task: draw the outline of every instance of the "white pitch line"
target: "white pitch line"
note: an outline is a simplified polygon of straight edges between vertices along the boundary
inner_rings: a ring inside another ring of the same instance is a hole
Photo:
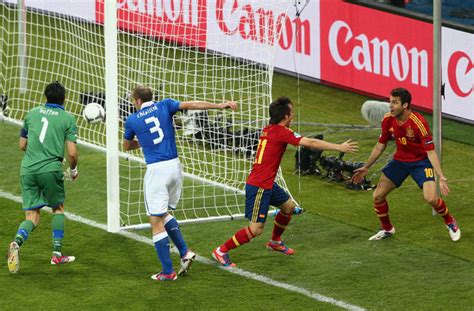
[[[292,292],[298,293],[318,301],[331,304],[352,311],[363,311],[367,309],[361,307],[317,293],[311,291],[294,285],[274,280],[265,276],[253,273],[248,271],[233,267],[233,268],[219,266],[217,263],[199,255],[196,256],[196,261],[207,265],[214,266],[231,273],[257,281],[263,283],[276,287],[285,289]],[[103,224],[65,211],[65,215],[68,219],[107,231],[107,226]],[[151,239],[135,233],[126,231],[121,231],[116,234],[118,234],[134,240],[140,242],[150,245],[154,245]],[[18,203],[22,203],[22,198],[7,192],[5,192],[0,189],[0,197],[2,197]],[[51,208],[44,208],[50,212]],[[177,254],[177,249],[173,251]]]

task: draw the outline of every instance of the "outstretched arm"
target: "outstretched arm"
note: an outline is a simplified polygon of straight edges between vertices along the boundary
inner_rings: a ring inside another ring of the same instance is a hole
[[[234,111],[236,110],[237,106],[236,102],[230,101],[225,102],[220,104],[218,104],[202,101],[188,101],[186,102],[181,102],[179,106],[180,111],[181,110],[198,110],[219,109],[225,109],[229,108],[233,110]]]
[[[386,144],[381,143],[377,142],[364,166],[354,170],[354,174],[352,177],[351,181],[354,183],[361,183],[364,179],[364,178],[368,173],[369,169],[377,160],[384,151],[386,148]]]
[[[323,140],[312,138],[303,137],[300,141],[298,145],[314,149],[327,150],[331,150],[338,151],[346,153],[353,153],[358,151],[358,142],[352,142],[350,139],[341,144],[336,144],[328,142]]]
[[[430,161],[438,178],[439,182],[440,190],[442,195],[448,195],[450,191],[447,184],[447,178],[445,177],[441,167],[441,164],[435,150],[428,150],[427,153],[428,158]]]

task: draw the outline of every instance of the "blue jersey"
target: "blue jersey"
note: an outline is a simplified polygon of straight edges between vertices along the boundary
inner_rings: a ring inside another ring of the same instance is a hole
[[[165,99],[159,102],[149,102],[143,103],[141,108],[138,112],[134,113],[127,118],[125,125],[124,139],[131,140],[136,136],[142,148],[144,155],[146,164],[149,164],[173,159],[178,157],[175,138],[175,133],[173,123],[173,116],[179,109],[180,102],[172,99]]]

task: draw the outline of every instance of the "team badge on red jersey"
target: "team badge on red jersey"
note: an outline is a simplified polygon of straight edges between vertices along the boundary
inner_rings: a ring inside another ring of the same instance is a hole
[[[412,127],[408,127],[407,129],[406,127],[406,134],[407,138],[412,139],[414,139],[415,135],[414,131]]]

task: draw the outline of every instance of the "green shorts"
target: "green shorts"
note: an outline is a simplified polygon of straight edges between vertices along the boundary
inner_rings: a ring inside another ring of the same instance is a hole
[[[21,178],[21,184],[23,203],[23,210],[32,210],[41,208],[47,206],[55,208],[62,204],[63,204],[65,198],[64,183],[64,175],[62,171],[54,171],[45,173],[22,175]]]

